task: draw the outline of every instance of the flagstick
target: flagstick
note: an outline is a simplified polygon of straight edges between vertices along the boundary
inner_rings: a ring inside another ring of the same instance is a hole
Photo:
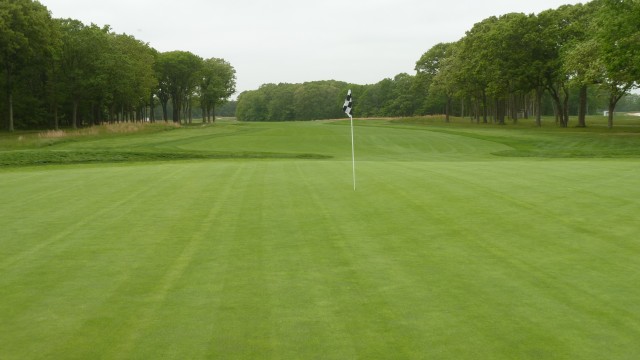
[[[353,172],[353,186],[355,192],[356,186],[355,163],[355,158],[354,135],[353,119],[352,112],[353,105],[352,100],[352,92],[350,88],[347,93],[347,96],[343,107],[343,111],[350,117],[351,129],[352,156]]]
[[[354,192],[356,189],[356,183],[355,162],[355,158],[354,137],[353,116],[350,113],[349,115],[351,123],[351,133],[352,153],[352,159],[353,179],[353,184]]]

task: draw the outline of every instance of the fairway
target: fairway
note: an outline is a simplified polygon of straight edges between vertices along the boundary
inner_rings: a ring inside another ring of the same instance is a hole
[[[352,189],[349,122],[223,123],[206,127],[189,127],[147,134],[97,137],[52,144],[42,158],[68,153],[181,154],[180,160],[118,161],[60,165],[0,167],[0,359],[636,359],[640,351],[640,251],[638,215],[640,211],[640,137],[633,134],[618,137],[629,144],[623,156],[511,156],[525,150],[512,148],[506,129],[475,131],[473,127],[454,129],[379,120],[356,122],[357,190]],[[588,133],[568,136],[587,148],[603,135]],[[517,135],[558,144],[541,129]],[[32,149],[7,151],[3,156],[40,156]]]

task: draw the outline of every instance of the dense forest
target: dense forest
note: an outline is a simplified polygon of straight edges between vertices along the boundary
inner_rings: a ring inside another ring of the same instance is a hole
[[[34,0],[0,0],[0,120],[4,129],[11,131],[15,129],[75,127],[117,121],[169,119],[175,122],[190,121],[196,108],[205,121],[213,121],[215,112],[235,91],[235,70],[226,60],[218,58],[205,59],[186,51],[159,52],[131,35],[114,33],[109,26],[86,25],[75,19],[54,19],[46,7]]]
[[[586,126],[585,114],[608,113],[611,128],[615,110],[640,111],[640,96],[629,93],[640,83],[640,0],[594,0],[586,4],[566,5],[536,14],[512,13],[486,19],[476,24],[458,42],[437,44],[424,53],[416,63],[414,75],[403,73],[370,85],[359,85],[333,81],[312,82],[301,84],[266,84],[257,90],[244,92],[238,97],[237,116],[239,120],[262,121],[321,119],[341,116],[340,109],[347,89],[352,88],[354,96],[354,115],[360,117],[385,117],[436,114],[468,116],[479,122],[493,121],[504,124],[506,119],[531,118],[540,123],[540,115],[555,115],[559,126],[568,127],[570,114],[578,116],[576,126]]]

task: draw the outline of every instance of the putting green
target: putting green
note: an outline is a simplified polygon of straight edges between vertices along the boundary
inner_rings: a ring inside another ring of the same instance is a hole
[[[235,159],[11,168],[0,171],[0,230],[0,359],[96,358],[345,359],[632,359],[640,352],[640,271],[637,215],[640,208],[640,161],[636,159],[563,159],[507,158],[491,155],[511,148],[500,143],[408,126],[361,123],[356,127],[357,191],[352,189],[349,129],[343,123],[313,122],[306,123],[244,124],[65,143],[53,148],[57,151],[128,149],[160,151],[296,154],[319,154],[331,159]]]

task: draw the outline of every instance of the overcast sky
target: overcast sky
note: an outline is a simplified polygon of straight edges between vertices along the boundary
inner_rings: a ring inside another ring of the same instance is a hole
[[[549,0],[334,0],[62,0],[40,0],[52,13],[53,17],[78,19],[87,24],[110,25],[116,33],[126,33],[146,42],[159,51],[186,50],[205,58],[213,57],[224,58],[237,70],[237,92],[256,89],[263,83],[298,82],[333,79],[359,84],[371,84],[403,72],[413,74],[415,63],[423,53],[437,43],[457,41],[476,23],[490,16],[514,12],[535,13],[566,4],[575,4],[582,1]]]

